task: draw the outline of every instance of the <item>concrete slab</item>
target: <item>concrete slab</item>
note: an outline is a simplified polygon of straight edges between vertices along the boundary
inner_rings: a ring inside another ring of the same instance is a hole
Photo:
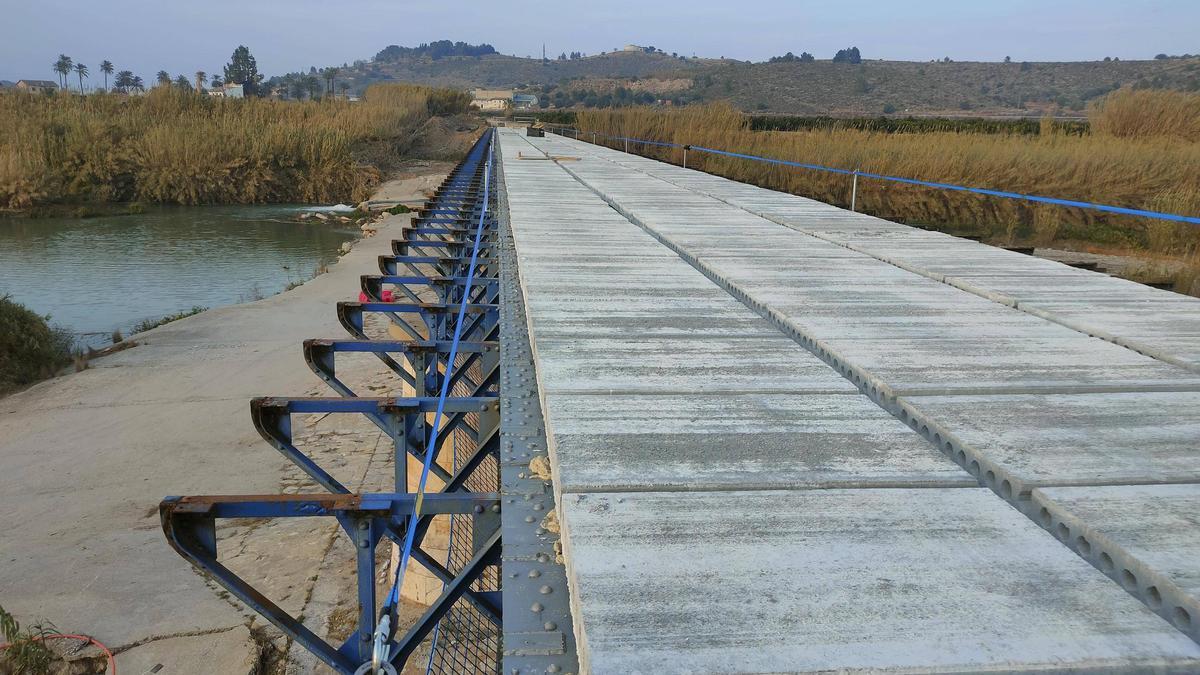
[[[1193,672],[1200,668],[1200,648],[1020,514],[983,489],[891,489],[758,492],[612,494],[566,495],[562,506],[583,670],[591,673],[1014,672],[1140,673]]]
[[[732,489],[927,486],[975,486],[977,482],[927,442],[863,396],[855,394],[711,394],[700,392],[668,395],[592,395],[546,394],[546,417],[558,485],[562,491],[728,490]]]
[[[1181,630],[1200,640],[1200,533],[1200,484],[1095,487],[1061,487],[1039,488],[1033,492],[1033,500],[1040,511],[1043,524],[1085,557]]]
[[[1143,392],[1070,395],[990,395],[902,397],[898,402],[906,419],[913,420],[963,465],[1013,499],[1026,499],[1033,488],[1050,485],[1101,485],[1200,482],[1200,392]]]
[[[578,141],[558,138],[546,141],[618,168],[620,173],[651,176],[698,195],[707,196],[738,209],[938,281],[946,283],[1001,304],[1025,308],[1042,317],[1090,335],[1096,335],[1172,364],[1200,372],[1200,340],[1183,340],[1196,336],[1195,326],[1200,320],[1200,299],[1181,296],[1106,275],[1073,269],[1057,262],[1039,259],[959,238],[909,227],[800,197],[753,186]],[[1138,330],[1139,323],[1113,324],[1112,315],[1124,312],[1123,301],[1170,301],[1179,303],[1174,312],[1158,315],[1163,324],[1154,331]],[[1086,303],[1067,312],[1055,303],[1089,296]]]
[[[137,675],[151,673],[162,675],[255,675],[259,670],[259,647],[246,627],[238,626],[227,631],[197,636],[167,637],[121,652],[116,659],[122,672]]]

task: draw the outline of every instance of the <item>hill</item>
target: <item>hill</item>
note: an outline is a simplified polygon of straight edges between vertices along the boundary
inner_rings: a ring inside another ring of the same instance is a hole
[[[371,60],[341,67],[338,79],[357,91],[380,81],[399,81],[458,88],[511,88],[539,95],[543,104],[555,107],[603,107],[660,101],[678,104],[726,100],[742,110],[786,114],[877,115],[883,113],[907,114],[1040,115],[1049,111],[1068,116],[1083,111],[1089,101],[1121,87],[1200,91],[1200,58],[1178,58],[1138,61],[1056,62],[911,62],[878,60],[847,64],[826,60],[753,63],[724,59],[686,58],[658,52],[626,51],[564,59],[523,58],[495,53],[489,45],[476,46],[453,43],[460,47],[437,52],[427,48],[388,47]]]

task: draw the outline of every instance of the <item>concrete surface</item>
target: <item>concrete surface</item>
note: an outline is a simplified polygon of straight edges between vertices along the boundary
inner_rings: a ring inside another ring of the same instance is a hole
[[[560,138],[531,139],[501,134],[511,216],[550,443],[577,633],[591,672],[1198,672],[1200,646],[1121,588],[1095,558],[1081,559],[1054,537],[1027,498],[1037,485],[1195,481],[1194,410],[1200,379],[1188,366],[1190,304],[1108,283],[1057,263],[976,245],[804,200],[776,201],[775,193]],[[1023,301],[1085,303],[1089,322],[1104,305],[1118,329],[1110,335],[1072,324],[1065,309],[1020,311]],[[1119,343],[1156,331],[1159,353],[1146,355]],[[812,359],[876,401],[826,384]],[[571,162],[519,160],[539,150],[582,157]],[[1181,551],[1200,543],[1200,533],[1177,527]],[[988,491],[964,487],[977,480],[1024,509],[1025,515]]]
[[[887,489],[693,493],[597,493],[564,497],[568,564],[582,618],[582,670],[597,675],[637,673],[966,672],[1190,673],[1200,669],[1200,648],[1000,499],[981,489]]]
[[[974,486],[977,482],[923,439],[860,394],[680,393],[665,395],[608,395],[546,394],[546,425],[551,429],[560,490],[564,492],[615,491],[860,487]]]
[[[998,482],[1008,481],[1013,498],[1027,498],[1034,487],[1050,485],[1119,485],[1200,482],[1200,392],[1122,392],[1098,394],[923,396],[900,399],[901,408],[963,456],[962,464],[978,463],[980,476],[993,472]]]
[[[117,660],[119,672],[140,675],[151,673],[157,675],[190,675],[200,672],[230,675],[259,675],[258,653],[259,647],[245,626],[237,626],[225,631],[197,636],[166,638],[148,645],[135,647],[119,654]]]
[[[317,489],[258,436],[249,417],[250,396],[327,393],[303,363],[300,344],[304,338],[345,335],[334,314],[335,301],[355,298],[359,275],[375,268],[375,258],[386,252],[406,217],[391,217],[374,238],[362,240],[327,273],[291,291],[253,303],[214,309],[131,338],[141,345],[92,362],[88,370],[52,379],[0,401],[0,510],[6,517],[0,536],[0,602],[24,622],[46,619],[64,631],[89,633],[116,650],[137,643],[138,659],[170,663],[175,646],[168,639],[225,632],[262,619],[222,597],[165,543],[156,507],[165,495],[297,492]],[[286,609],[302,613],[315,573],[338,530],[293,522],[229,526],[220,529],[221,549],[231,566],[263,585]],[[371,462],[390,478],[388,444],[380,448],[370,427],[318,425],[306,418],[296,427],[306,449],[335,463],[333,473],[354,486],[369,483]],[[372,359],[347,364],[346,376],[358,384],[378,374],[378,363]],[[191,673],[223,673],[225,661],[200,661],[191,665]],[[226,644],[229,663],[241,663],[239,652],[253,643]]]
[[[1200,373],[1200,333],[1195,328],[1200,319],[1200,298],[1183,296],[1099,273],[1075,269],[1049,260],[1043,260],[964,239],[894,223],[805,198],[732,181],[681,167],[553,136],[545,141],[552,147],[568,146],[570,153],[600,158],[623,168],[661,179],[699,195],[711,197],[744,211],[932,279],[950,284],[1001,304],[1016,307],[1090,335],[1095,335]],[[1169,300],[1176,305],[1170,315],[1156,315],[1162,325],[1155,331],[1147,331],[1139,321],[1113,321],[1126,304]],[[1071,308],[1051,307],[1045,304],[1068,300],[1075,302]],[[1066,287],[1053,283],[1052,278],[1065,276],[1071,280]]]
[[[1084,557],[1091,560],[1130,592],[1138,596],[1181,630],[1200,640],[1200,515],[1200,484],[1092,487],[1053,487],[1034,489],[1033,500],[1042,511],[1043,524]]]

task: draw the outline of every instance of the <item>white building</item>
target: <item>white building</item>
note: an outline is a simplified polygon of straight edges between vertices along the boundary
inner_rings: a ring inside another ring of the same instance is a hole
[[[513,104],[514,92],[511,90],[493,90],[477,89],[472,93],[473,99],[471,105],[482,111],[502,111],[506,110]]]

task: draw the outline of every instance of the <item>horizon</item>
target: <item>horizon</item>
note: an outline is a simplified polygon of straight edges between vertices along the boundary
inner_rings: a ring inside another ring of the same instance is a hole
[[[750,6],[701,6],[670,0],[649,8],[624,0],[583,8],[550,7],[534,0],[518,0],[501,12],[459,12],[444,18],[443,6],[422,2],[400,9],[375,0],[355,0],[333,10],[308,0],[290,4],[260,3],[251,7],[215,0],[204,13],[186,6],[147,6],[135,0],[117,0],[104,7],[52,0],[38,6],[11,8],[12,26],[25,29],[0,45],[0,80],[56,79],[50,66],[61,52],[90,67],[93,87],[103,80],[97,66],[106,59],[149,80],[160,69],[190,77],[198,70],[219,74],[237,45],[248,46],[265,77],[368,60],[389,44],[411,47],[441,39],[493,45],[503,55],[539,59],[545,42],[547,58],[579,50],[592,56],[633,43],[693,57],[758,62],[786,53],[807,51],[826,61],[843,47],[859,46],[864,60],[926,62],[948,57],[957,62],[998,62],[1009,56],[1016,62],[1094,62],[1112,56],[1125,61],[1151,60],[1159,53],[1174,55],[1200,52],[1190,28],[1200,22],[1200,4],[1161,0],[1134,7],[1116,1],[1062,3],[1048,8],[1023,0],[996,7],[962,7],[938,0],[915,7],[868,1],[851,16],[836,7],[807,3],[758,2]],[[414,36],[413,24],[421,26],[418,37],[401,36],[392,27],[392,18]],[[362,13],[384,15],[365,28],[360,25]],[[124,36],[137,29],[152,39],[131,40]],[[346,26],[329,20],[330,13],[347,17]],[[305,27],[313,38],[300,42],[297,37]]]

